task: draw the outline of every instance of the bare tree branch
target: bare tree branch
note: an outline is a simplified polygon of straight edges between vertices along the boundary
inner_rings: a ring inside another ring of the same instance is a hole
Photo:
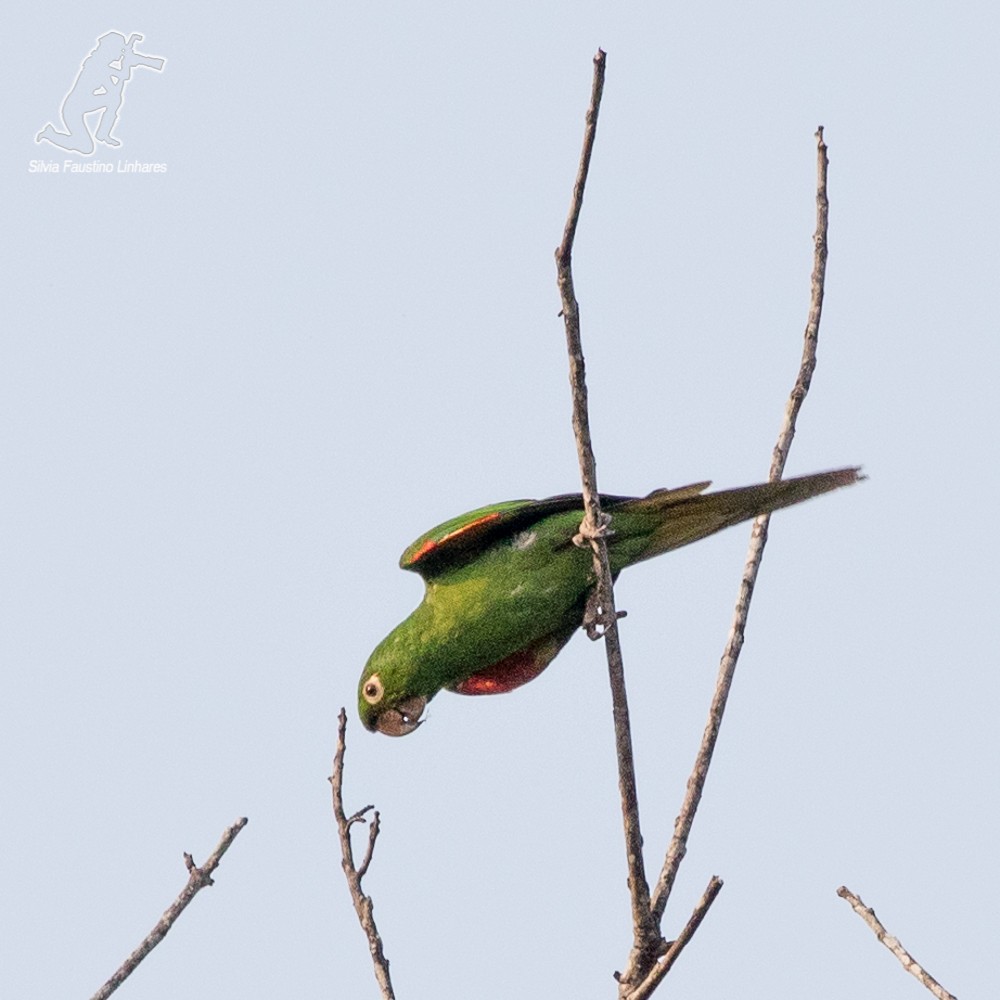
[[[906,970],[919,980],[938,1000],[956,1000],[956,998],[927,973],[894,936],[889,935],[885,928],[876,916],[874,910],[866,906],[861,899],[845,886],[841,886],[837,891],[837,895],[848,901],[854,910],[874,932],[879,941],[885,945],[897,958]]]
[[[595,593],[588,607],[585,624],[591,637],[604,636],[608,661],[625,839],[634,936],[632,954],[653,958],[661,940],[657,925],[652,919],[648,884],[644,870],[628,706],[611,573],[605,537],[611,519],[601,509],[589,425],[584,357],[581,344],[579,310],[572,278],[572,252],[594,143],[604,81],[606,54],[600,49],[595,57],[592,91],[580,161],[562,242],[556,252],[557,276],[567,341],[573,402],[573,426],[581,472],[585,514],[577,544],[590,543],[594,553]],[[636,964],[631,956],[624,975],[629,975]]]
[[[579,310],[572,278],[572,252],[593,147],[604,80],[605,54],[599,50],[595,60],[594,81],[580,163],[562,243],[555,254],[568,349],[573,400],[573,425],[581,471],[585,513],[576,542],[593,548],[596,583],[584,623],[591,637],[605,636],[611,687],[633,922],[633,945],[624,972],[617,975],[620,996],[632,1000],[646,1000],[662,980],[721,889],[722,882],[714,877],[680,937],[663,952],[659,928],[699,805],[743,641],[749,608],[767,537],[768,515],[756,519],[732,623],[704,734],[655,892],[650,896],[644,868],[627,697],[617,623],[612,580],[606,542],[611,519],[601,511],[588,416],[584,358],[581,344]],[[821,126],[817,132],[817,215],[810,305],[799,371],[772,456],[770,480],[780,480],[795,431],[796,420],[814,373],[824,290],[828,231],[827,151]]]
[[[373,962],[375,976],[384,1000],[395,1000],[389,972],[389,961],[385,955],[381,938],[374,920],[372,899],[363,892],[361,881],[370,865],[379,831],[379,815],[371,804],[348,817],[344,812],[342,791],[347,719],[345,709],[341,708],[338,719],[338,737],[331,778],[333,811],[337,825],[342,855],[342,866],[355,910],[362,928],[367,938]],[[355,867],[350,830],[355,823],[365,823],[365,813],[373,811],[366,852],[360,866]]]
[[[183,911],[202,888],[214,884],[212,874],[218,866],[223,856],[235,838],[248,822],[247,818],[243,817],[225,831],[219,843],[202,867],[196,867],[192,855],[185,852],[183,856],[189,874],[187,883],[181,893],[165,912],[153,929],[105,984],[94,995],[92,1000],[106,1000],[131,974],[156,945],[161,942]]]
[[[749,548],[726,646],[722,657],[715,691],[701,742],[672,838],[652,898],[652,913],[657,922],[661,920],[681,862],[686,852],[687,841],[701,798],[717,740],[737,663],[742,648],[751,599],[767,539],[769,515],[764,515],[754,520]],[[769,480],[781,479],[795,430],[796,419],[809,388],[816,363],[816,353],[824,292],[827,251],[828,210],[827,187],[827,148],[823,139],[823,128],[819,127],[817,134],[817,220],[814,238],[814,264],[811,280],[811,299],[799,372],[788,401],[782,426],[773,452]]]

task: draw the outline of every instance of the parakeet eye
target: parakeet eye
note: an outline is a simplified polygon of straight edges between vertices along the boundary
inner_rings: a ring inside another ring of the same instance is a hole
[[[368,703],[374,705],[378,703],[382,698],[384,693],[384,689],[381,681],[376,673],[366,681],[363,687],[362,692],[363,696]]]

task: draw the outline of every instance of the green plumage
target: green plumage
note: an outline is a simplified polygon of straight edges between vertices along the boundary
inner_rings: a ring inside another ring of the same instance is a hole
[[[359,713],[366,728],[403,736],[418,727],[425,704],[442,688],[469,694],[502,693],[529,681],[544,669],[582,623],[589,594],[595,582],[591,549],[573,544],[584,513],[578,493],[541,500],[510,501],[482,508],[445,522],[416,540],[401,556],[400,566],[421,573],[427,586],[421,605],[377,646],[366,665],[359,685]],[[633,564],[713,534],[726,527],[857,481],[858,470],[852,468],[704,495],[708,482],[673,490],[658,490],[643,498],[602,496],[601,508],[612,516],[608,550],[614,576]]]

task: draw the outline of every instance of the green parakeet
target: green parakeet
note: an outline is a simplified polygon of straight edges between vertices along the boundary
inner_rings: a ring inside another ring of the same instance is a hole
[[[573,544],[584,513],[580,494],[568,494],[541,500],[509,501],[481,508],[449,520],[416,539],[401,555],[400,567],[420,573],[427,587],[421,604],[375,648],[364,669],[359,686],[359,714],[368,730],[399,737],[416,730],[427,702],[443,688],[467,695],[508,692],[538,676],[582,624],[595,579],[591,547]],[[857,481],[858,469],[849,468],[705,495],[708,481],[672,490],[660,489],[644,497],[601,496],[601,509],[612,516],[608,550],[614,576],[628,566],[711,535],[723,528]]]

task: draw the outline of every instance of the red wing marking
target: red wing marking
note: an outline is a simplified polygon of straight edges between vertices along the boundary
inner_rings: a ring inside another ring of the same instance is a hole
[[[492,512],[466,524],[438,538],[430,538],[424,541],[409,558],[407,565],[412,565],[418,562],[428,554],[438,547],[459,537],[485,524],[498,520],[502,514],[498,512]]]
[[[424,556],[438,546],[439,542],[428,538],[413,554],[408,561],[408,564],[412,565],[420,560]]]

